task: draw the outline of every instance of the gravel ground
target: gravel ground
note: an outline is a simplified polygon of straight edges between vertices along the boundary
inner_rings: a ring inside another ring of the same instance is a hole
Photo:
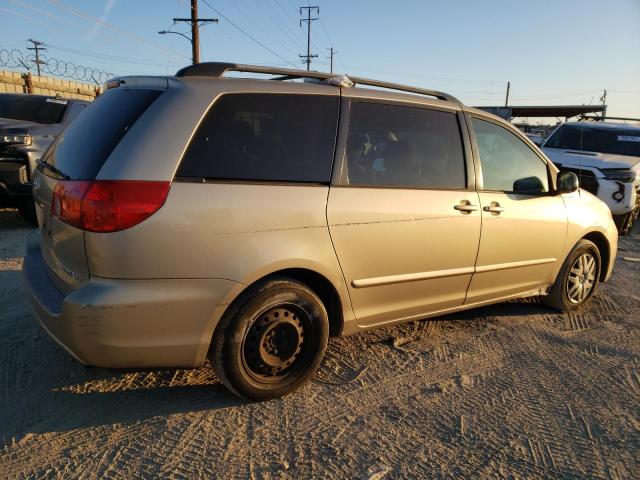
[[[24,292],[20,270],[26,234],[30,231],[13,211],[0,210],[0,477],[93,478],[169,477],[174,478],[473,478],[637,478],[640,465],[640,234],[622,238],[613,279],[602,287],[589,308],[577,315],[559,315],[533,302],[514,302],[332,341],[322,368],[308,385],[289,397],[259,404],[243,402],[227,393],[208,366],[197,370],[117,371],[85,368],[71,359],[37,326]]]

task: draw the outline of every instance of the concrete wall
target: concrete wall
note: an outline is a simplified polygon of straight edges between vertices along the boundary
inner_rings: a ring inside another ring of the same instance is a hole
[[[101,89],[96,85],[43,76],[0,70],[0,93],[26,93],[44,95],[59,96],[69,98],[75,98],[92,101],[100,93]]]

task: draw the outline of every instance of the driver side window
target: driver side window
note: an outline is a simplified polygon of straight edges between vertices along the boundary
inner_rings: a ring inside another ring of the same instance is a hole
[[[493,123],[472,117],[472,123],[478,147],[483,180],[483,190],[489,190],[530,194],[541,194],[549,191],[547,167],[541,159],[520,139],[510,131]]]

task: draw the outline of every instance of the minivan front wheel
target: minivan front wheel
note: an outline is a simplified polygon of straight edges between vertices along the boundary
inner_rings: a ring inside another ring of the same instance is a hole
[[[242,294],[224,315],[214,337],[211,358],[218,376],[228,389],[239,396],[253,400],[263,400],[280,397],[295,390],[312,376],[320,364],[328,343],[329,331],[328,315],[322,302],[310,288],[301,282],[285,277],[274,277],[252,287]]]
[[[592,241],[582,239],[578,243],[567,257],[561,269],[549,294],[543,298],[543,303],[560,311],[575,311],[583,308],[595,292],[599,280],[601,268],[601,258],[598,248]]]

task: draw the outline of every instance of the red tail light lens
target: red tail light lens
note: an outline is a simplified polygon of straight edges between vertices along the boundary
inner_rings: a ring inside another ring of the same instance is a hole
[[[52,215],[58,217],[63,222],[84,230],[94,232],[115,232],[129,228],[141,222],[152,215],[164,204],[170,188],[170,182],[139,181],[98,181],[61,181],[57,183],[53,193],[52,210]]]
[[[52,216],[56,216],[62,221],[78,228],[83,228],[82,209],[82,198],[92,182],[86,181],[60,181],[55,186],[53,194],[51,209]]]

